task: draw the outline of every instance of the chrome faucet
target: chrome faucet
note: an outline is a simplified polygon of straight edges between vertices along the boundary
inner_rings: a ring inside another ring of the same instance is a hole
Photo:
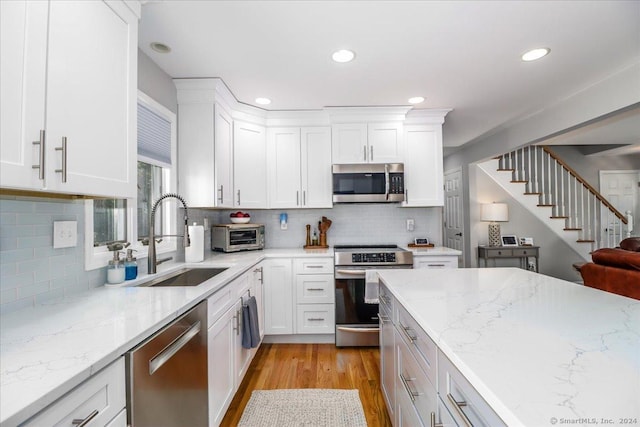
[[[184,208],[184,234],[179,236],[173,235],[161,235],[156,237],[183,237],[184,241],[184,247],[190,247],[190,240],[188,232],[188,209],[185,200],[179,195],[175,193],[168,193],[161,196],[154,204],[150,213],[149,233],[148,260],[148,274],[155,274],[157,271],[156,267],[159,263],[168,260],[165,259],[158,262],[156,258],[156,249],[155,245],[156,243],[154,231],[155,221],[155,213],[157,208],[162,201],[168,198],[176,198],[181,202]]]

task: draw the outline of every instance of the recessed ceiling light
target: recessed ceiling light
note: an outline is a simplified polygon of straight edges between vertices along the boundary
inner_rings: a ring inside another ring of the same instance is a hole
[[[522,55],[522,60],[525,61],[533,61],[541,58],[549,54],[551,49],[547,48],[537,48],[531,50],[527,52]]]
[[[261,97],[259,97],[255,99],[255,101],[256,103],[262,105],[269,105],[271,102],[271,100],[267,98]]]
[[[172,50],[171,49],[170,47],[162,43],[158,42],[152,42],[151,44],[150,42],[150,47],[155,51],[159,53],[168,53]]]
[[[355,56],[354,52],[350,50],[343,49],[337,51],[332,54],[332,58],[335,62],[344,63],[349,62],[353,60]]]
[[[416,97],[413,97],[408,99],[408,102],[411,104],[418,104],[424,102],[425,98],[420,96]]]

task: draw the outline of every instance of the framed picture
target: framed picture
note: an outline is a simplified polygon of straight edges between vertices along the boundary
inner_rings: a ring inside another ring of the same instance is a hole
[[[518,246],[518,240],[516,236],[514,235],[502,235],[501,238],[502,246]]]
[[[533,246],[533,238],[531,237],[521,237],[520,240],[520,246]]]
[[[416,245],[425,245],[429,244],[429,239],[427,238],[415,238],[414,241]]]

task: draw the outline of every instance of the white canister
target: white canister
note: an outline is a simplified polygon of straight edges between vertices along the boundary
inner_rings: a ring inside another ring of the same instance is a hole
[[[202,262],[204,258],[204,227],[200,225],[201,226],[195,224],[188,227],[188,231],[190,238],[190,246],[185,248],[185,262],[189,263]]]

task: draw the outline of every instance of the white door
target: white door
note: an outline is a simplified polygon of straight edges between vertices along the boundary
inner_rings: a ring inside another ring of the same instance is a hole
[[[301,177],[300,174],[301,165],[300,158],[301,154],[300,137],[300,128],[270,128],[268,131],[268,162],[269,184],[270,208],[291,208],[302,207]]]
[[[209,403],[209,425],[215,426],[220,424],[235,393],[234,357],[234,346],[236,334],[236,306],[228,309],[208,330],[208,377],[209,391],[208,395]]]
[[[337,124],[332,126],[332,161],[334,164],[351,163],[368,163],[367,131],[367,124]]]
[[[444,238],[445,246],[462,251],[461,265],[465,266],[464,251],[464,230],[463,191],[462,168],[459,168],[445,173],[444,178],[444,194],[445,198],[444,211]]]
[[[215,107],[215,136],[214,140],[215,148],[215,171],[216,193],[216,206],[223,207],[233,207],[233,156],[232,148],[233,140],[233,123],[230,115],[217,104]]]
[[[264,282],[265,334],[269,335],[288,334],[293,334],[293,308],[294,310],[293,296],[292,259],[272,259],[266,260],[263,266]]]
[[[403,146],[402,123],[376,123],[368,125],[368,162],[373,163],[400,163],[404,160],[403,151]]]
[[[47,69],[47,95],[46,110],[47,150],[50,155],[46,182],[47,188],[67,193],[90,194],[121,197],[135,197],[137,177],[136,166],[136,140],[137,52],[137,18],[124,3],[97,1],[77,2],[51,1],[50,6]]]
[[[44,185],[44,175],[41,180],[37,169],[33,169],[32,165],[40,165],[40,145],[34,145],[32,141],[39,141],[41,131],[45,129],[45,88],[47,24],[48,2],[0,1],[0,186],[7,188],[38,189]]]
[[[233,150],[234,164],[234,206],[245,208],[267,208],[267,201],[266,138],[264,127],[248,123],[234,122],[234,146]]]
[[[608,171],[604,170],[600,172],[600,193],[621,213],[625,216],[627,211],[630,211],[633,217],[632,230],[631,235],[639,235],[638,226],[640,226],[640,221],[638,218],[640,211],[639,203],[640,197],[640,171],[636,170],[616,171]],[[603,236],[607,239],[606,246],[614,246],[626,237],[627,227],[621,223],[619,219],[612,214],[610,214],[608,209],[602,208],[601,225],[603,229]]]
[[[301,128],[301,168],[302,190],[302,206],[310,208],[330,208],[332,207],[331,138],[331,129],[328,127]]]

